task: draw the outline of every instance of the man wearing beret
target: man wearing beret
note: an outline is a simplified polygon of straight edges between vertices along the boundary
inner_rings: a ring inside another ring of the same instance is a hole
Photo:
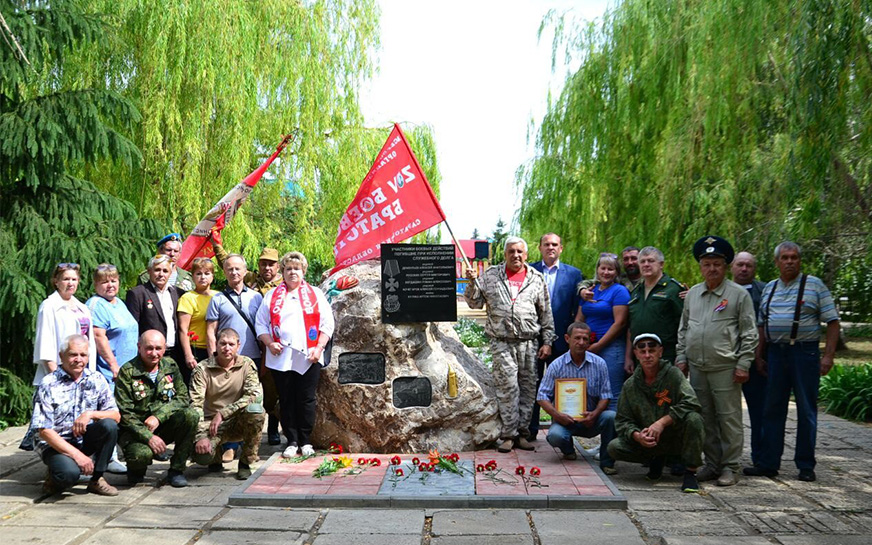
[[[168,283],[169,286],[175,286],[185,291],[190,291],[194,290],[194,285],[192,275],[187,271],[176,266],[176,262],[181,251],[182,247],[182,236],[178,233],[172,233],[165,236],[157,242],[157,253],[169,256],[171,261],[172,269]],[[150,279],[147,269],[139,275],[139,285],[147,284]]]
[[[684,467],[684,479],[680,490],[686,492],[698,492],[698,483],[695,476],[696,468],[702,464],[702,446],[705,433],[698,400],[692,387],[682,373],[668,360],[663,358],[663,347],[660,338],[655,334],[648,333],[635,336],[632,346],[640,364],[629,379],[625,382],[619,400],[615,422],[616,439],[609,443],[608,450],[611,457],[616,460],[649,464],[648,478],[653,481],[660,479],[666,456],[677,457]]]
[[[699,399],[706,430],[706,437],[704,445],[705,465],[697,474],[697,479],[701,482],[717,479],[718,486],[731,486],[737,483],[740,458],[743,449],[742,406],[742,384],[748,380],[750,367],[754,362],[758,339],[753,302],[747,290],[726,278],[727,266],[733,261],[734,251],[730,243],[720,237],[708,235],[696,241],[693,250],[705,281],[692,287],[686,296],[678,336],[676,366],[685,373],[690,372],[690,381]]]

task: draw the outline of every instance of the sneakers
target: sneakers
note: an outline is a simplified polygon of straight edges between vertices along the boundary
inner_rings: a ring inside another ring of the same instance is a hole
[[[578,456],[574,451],[570,453],[563,453],[563,459],[566,460],[571,460],[569,461],[577,460]]]
[[[314,450],[312,445],[311,444],[307,444],[302,447],[301,451],[301,455],[305,457],[312,456],[314,455]]]
[[[103,496],[118,496],[118,489],[111,485],[101,476],[96,481],[92,480],[88,483],[87,491],[91,493]]]
[[[706,465],[702,469],[697,472],[696,476],[697,482],[703,482],[715,480],[720,477],[720,473],[718,472],[711,466]]]
[[[106,471],[110,473],[117,474],[127,474],[127,468],[126,464],[116,459],[113,459],[108,463]]]
[[[750,467],[746,467],[743,469],[743,473],[745,476],[766,477],[772,478],[778,476],[778,471],[764,468],[759,466],[752,466]]]
[[[595,446],[584,450],[588,455],[592,456],[595,461],[599,461],[600,459],[600,446]]]
[[[167,474],[167,483],[176,488],[180,488],[188,486],[188,483],[184,475],[181,471],[170,469]]]
[[[732,469],[728,468],[724,468],[720,476],[717,481],[717,485],[723,487],[736,485],[738,481],[738,476],[734,473]]]
[[[213,463],[208,465],[208,472],[213,473],[218,472],[222,472],[223,470],[223,463]]]
[[[514,440],[510,437],[509,439],[501,440],[497,447],[497,451],[502,453],[506,453],[510,452],[513,448],[514,444]]]
[[[800,469],[798,476],[798,480],[805,482],[812,482],[816,481],[816,475],[813,469]]]
[[[615,467],[611,466],[601,466],[601,469],[605,475],[615,475],[619,472],[618,471]]]
[[[530,451],[535,451],[535,446],[530,443],[527,438],[518,436],[515,440],[514,445],[521,450]]]
[[[646,476],[647,480],[655,481],[659,480],[662,476],[663,469],[665,463],[664,458],[660,457],[650,459],[649,466],[649,470]]]
[[[238,469],[236,475],[236,480],[245,480],[249,478],[252,474],[250,466],[239,461]]]
[[[685,493],[699,493],[699,486],[697,478],[695,474],[690,471],[686,471],[684,474],[683,482],[681,486],[681,491]]]
[[[298,445],[290,445],[285,448],[282,454],[282,458],[293,458],[297,456],[298,450]]]

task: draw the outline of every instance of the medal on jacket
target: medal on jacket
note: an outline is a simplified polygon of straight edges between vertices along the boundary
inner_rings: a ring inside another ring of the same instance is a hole
[[[146,303],[146,307],[150,310],[154,308],[154,307],[153,303],[151,299],[148,299]]]
[[[715,307],[714,312],[720,312],[722,311],[726,308],[728,304],[728,300],[727,299],[723,299],[717,307]]]

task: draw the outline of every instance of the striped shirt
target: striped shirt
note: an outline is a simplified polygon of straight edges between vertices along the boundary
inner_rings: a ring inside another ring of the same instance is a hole
[[[83,438],[74,436],[73,431],[73,423],[83,413],[89,411],[118,411],[117,407],[107,382],[101,373],[86,368],[78,381],[74,381],[71,376],[61,366],[52,373],[44,377],[38,389],[31,422],[33,430],[51,429],[58,433],[63,439],[77,447],[81,447]],[[40,454],[48,447],[47,443],[40,439],[36,449]]]
[[[769,342],[789,342],[800,282],[801,274],[787,285],[779,278],[768,283],[762,294],[757,324],[763,328]],[[796,341],[820,341],[820,322],[828,323],[840,319],[830,292],[820,279],[814,276],[808,275],[805,288],[803,293],[799,323]],[[772,289],[775,289],[770,308],[769,300]]]
[[[579,366],[574,363],[568,351],[553,361],[548,367],[542,379],[536,399],[554,403],[554,393],[555,379],[565,378],[578,379],[583,378],[587,380],[587,408],[589,412],[594,410],[601,399],[613,399],[608,374],[608,370],[605,360],[592,352],[586,351],[584,362]]]

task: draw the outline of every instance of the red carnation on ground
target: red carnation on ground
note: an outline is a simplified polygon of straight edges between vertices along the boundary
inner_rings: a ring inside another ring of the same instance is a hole
[[[534,466],[534,467],[531,468],[529,473],[533,476],[538,476],[542,473],[541,472],[540,468]]]
[[[418,470],[421,472],[427,472],[428,470],[428,464],[424,463],[420,463],[419,465],[418,463]]]
[[[368,462],[369,461],[365,458],[362,457],[357,460],[358,465],[366,465]]]
[[[390,460],[390,464],[393,465],[400,465],[402,462],[401,458],[398,456],[393,456]]]
[[[403,469],[401,468],[395,468],[394,472],[396,476],[400,477],[404,475]]]
[[[328,448],[328,452],[332,454],[341,454],[345,451],[344,450],[342,446],[334,442],[331,442]]]
[[[377,467],[381,465],[381,460],[378,458],[373,458],[369,460],[369,464]]]
[[[476,471],[479,472],[484,472],[486,468],[485,467],[483,464],[478,464],[476,467]]]
[[[420,464],[420,460],[418,457],[414,457],[411,461],[413,465],[417,466]]]
[[[525,467],[523,466],[517,466],[515,470],[515,474],[520,475],[524,475],[525,473]]]

